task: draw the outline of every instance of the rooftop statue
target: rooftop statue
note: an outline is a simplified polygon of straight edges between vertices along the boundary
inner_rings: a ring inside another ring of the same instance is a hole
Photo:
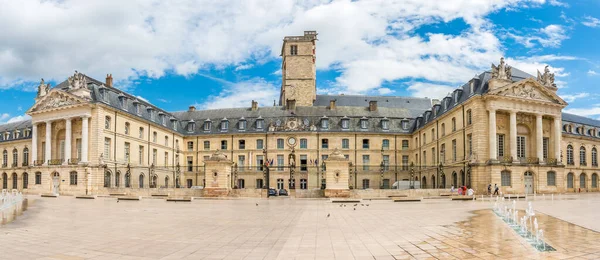
[[[496,67],[492,62],[492,79],[501,79],[512,80],[512,68],[509,66],[505,64],[503,56],[500,60],[500,64]]]
[[[552,88],[557,88],[556,84],[554,82],[554,73],[550,73],[549,67],[550,66],[546,65],[544,70],[544,74],[541,74],[538,69],[537,74],[537,81],[541,83],[544,86]]]

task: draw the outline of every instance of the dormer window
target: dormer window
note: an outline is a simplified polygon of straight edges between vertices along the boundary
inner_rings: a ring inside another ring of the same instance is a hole
[[[204,131],[210,131],[211,129],[211,125],[212,123],[210,119],[206,119],[204,123]]]
[[[348,117],[344,116],[341,121],[342,129],[344,130],[348,130],[349,128],[349,123],[350,125],[349,121],[350,121]]]
[[[141,104],[136,100],[132,103],[134,103],[135,109],[136,114],[139,115],[141,114]]]
[[[381,121],[381,126],[383,130],[389,130],[389,121],[388,119],[384,117]]]
[[[256,124],[256,128],[260,130],[262,130],[264,127],[264,120],[260,115],[257,119]]]
[[[170,120],[172,124],[173,130],[176,131],[177,131],[178,127],[178,123],[176,119],[175,118],[171,118]]]
[[[192,120],[188,122],[187,127],[187,131],[190,132],[194,132],[195,130],[195,124],[194,120]]]
[[[119,98],[121,109],[122,109],[126,110],[128,105],[127,97],[121,94],[120,96],[119,94]]]
[[[401,127],[403,130],[407,130],[408,129],[408,125],[409,121],[405,119],[404,118],[401,122]]]
[[[149,112],[150,119],[151,121],[155,121],[155,116],[153,108],[147,108],[148,114]]]
[[[221,131],[224,132],[228,131],[229,126],[229,122],[227,118],[223,118],[221,121]]]
[[[108,89],[104,88],[100,88],[100,94],[102,103],[103,102],[108,103],[109,99],[109,93]]]
[[[10,133],[9,132],[5,132],[4,135],[4,140],[8,140],[10,136]]]
[[[241,118],[240,119],[238,125],[238,130],[243,131],[245,131],[247,127],[247,122],[245,118],[243,117]]]
[[[470,93],[470,95],[474,95],[475,87],[474,81],[472,79],[469,83]]]
[[[321,119],[321,128],[327,130],[329,127],[329,119],[325,116],[324,115]]]
[[[362,117],[360,120],[360,125],[361,129],[367,129],[368,127],[368,119],[366,117]]]

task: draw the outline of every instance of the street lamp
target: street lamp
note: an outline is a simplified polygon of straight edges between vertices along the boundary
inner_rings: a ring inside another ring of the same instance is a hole
[[[263,161],[261,167],[262,165],[264,184],[263,182],[263,187],[265,187],[269,188],[269,179],[267,167],[267,162],[266,164],[267,158],[267,153],[266,149],[263,149],[262,154],[263,152]]]
[[[445,187],[445,177],[444,170],[443,172],[444,167],[442,163],[441,161],[438,167],[438,180],[441,180],[439,178],[441,177],[439,176],[444,176],[444,180],[443,185],[444,183],[444,189]]]
[[[383,181],[385,169],[385,163],[383,157],[384,159],[384,151],[383,146],[380,151],[381,153],[380,173],[380,189],[383,189]]]
[[[412,183],[413,184],[409,187],[412,189],[415,189],[414,172],[414,164],[415,163],[411,162],[410,167],[410,176],[411,176],[410,180]]]

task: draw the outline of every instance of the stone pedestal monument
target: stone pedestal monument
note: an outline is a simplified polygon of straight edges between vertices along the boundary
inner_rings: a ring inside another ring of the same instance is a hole
[[[326,165],[326,188],[324,193],[325,197],[350,197],[349,184],[349,162],[340,152],[337,147],[330,156],[324,161]]]
[[[233,162],[227,158],[227,156],[221,151],[217,150],[212,156],[205,161],[205,180],[204,197],[222,197],[227,196],[232,188],[231,184],[231,180],[232,176],[231,169]]]

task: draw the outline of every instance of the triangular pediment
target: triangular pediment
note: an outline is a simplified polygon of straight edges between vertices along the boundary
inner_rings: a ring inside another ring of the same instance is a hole
[[[493,95],[512,98],[523,99],[532,101],[545,102],[566,106],[567,104],[563,99],[558,96],[555,92],[540,84],[539,82],[532,78],[528,78],[517,82],[512,83],[502,87],[492,90],[487,93],[489,95]]]
[[[60,109],[64,109],[78,106],[89,103],[88,101],[74,95],[58,89],[52,89],[51,91],[41,98],[37,100],[35,104],[26,112],[29,114],[42,112],[47,111],[51,111]]]

